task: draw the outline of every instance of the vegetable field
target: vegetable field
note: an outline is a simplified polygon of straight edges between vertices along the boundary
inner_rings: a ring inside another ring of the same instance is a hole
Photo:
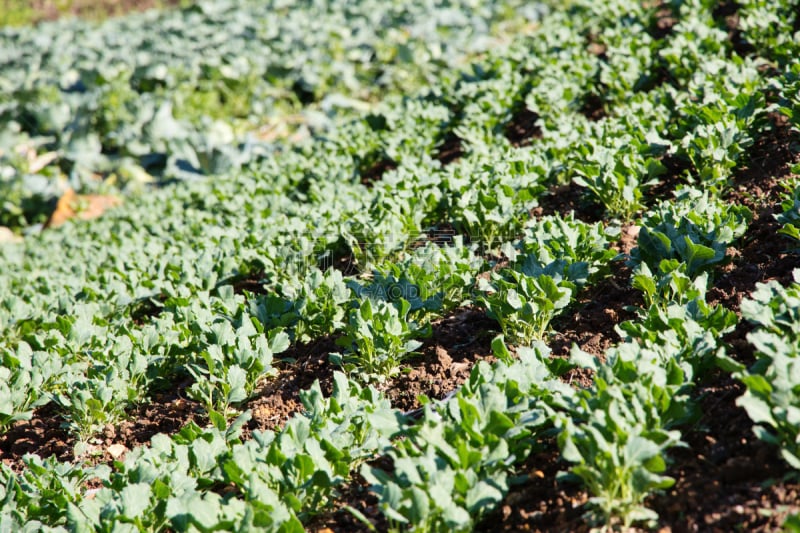
[[[800,531],[800,6],[796,0],[685,1],[359,0],[201,0],[179,8],[132,13],[100,23],[70,18],[0,32],[0,531],[705,531]]]

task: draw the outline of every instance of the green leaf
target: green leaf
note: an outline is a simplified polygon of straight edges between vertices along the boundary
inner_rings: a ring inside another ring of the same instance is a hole
[[[208,412],[209,419],[214,427],[219,431],[225,431],[227,428],[227,421],[224,415],[212,409],[209,409]]]
[[[492,340],[491,347],[494,355],[497,359],[502,361],[508,364],[513,361],[513,357],[507,348],[504,342],[504,337],[502,334],[497,336]]]
[[[746,368],[746,366],[742,364],[728,356],[722,353],[720,353],[715,356],[715,360],[718,367],[722,370],[729,373],[736,373],[744,371]]]
[[[120,502],[122,515],[130,519],[138,518],[150,506],[151,488],[149,484],[145,483],[134,483],[124,486],[120,492]]]
[[[503,498],[504,493],[491,483],[485,482],[479,482],[467,492],[465,500],[467,512],[474,513],[481,510],[494,508]]]
[[[776,422],[773,416],[771,408],[767,402],[750,394],[747,394],[737,399],[736,404],[746,410],[750,418],[756,423],[766,423],[774,426]]]

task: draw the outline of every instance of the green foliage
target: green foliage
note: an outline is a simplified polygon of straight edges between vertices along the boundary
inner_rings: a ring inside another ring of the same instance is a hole
[[[209,412],[216,411],[227,415],[230,408],[250,398],[256,389],[260,379],[272,372],[273,355],[284,351],[289,345],[288,335],[280,329],[272,330],[265,336],[256,327],[254,322],[246,321],[235,330],[228,322],[219,322],[212,326],[213,342],[209,344],[206,350],[200,352],[197,363],[189,364],[188,370],[196,382],[187,390],[190,397],[202,403]]]
[[[748,390],[737,400],[737,404],[744,408],[755,425],[754,430],[757,437],[769,443],[781,446],[781,455],[792,468],[800,471],[800,395],[797,390],[797,384],[800,377],[800,342],[795,338],[788,338],[765,331],[750,333],[747,340],[755,346],[759,360],[756,367],[737,375]]]
[[[651,271],[649,266],[643,262],[636,266],[632,276],[632,286],[641,291],[646,308],[658,307],[665,308],[672,304],[684,305],[705,295],[708,285],[709,278],[706,272],[699,274],[692,278],[687,273],[687,264],[674,259],[662,259],[655,274]]]
[[[289,300],[280,300],[285,303],[289,302],[290,310],[289,315],[297,319],[286,322],[287,311],[280,311],[280,319],[272,325],[277,328],[292,325],[295,341],[306,342],[339,331],[343,326],[346,313],[345,306],[350,301],[350,293],[340,272],[334,269],[330,269],[324,273],[316,269],[312,269],[301,281],[301,285],[296,291],[289,288],[284,289]]]
[[[718,357],[724,353],[724,345],[719,339],[726,333],[732,331],[737,322],[735,313],[719,305],[710,307],[701,296],[684,303],[671,302],[667,305],[652,305],[640,311],[640,320],[623,322],[616,328],[625,342],[636,341],[647,347],[662,345],[680,347],[673,356],[686,375],[691,377],[704,375],[714,365]]]
[[[184,360],[171,361],[171,365],[183,365],[195,380],[188,390],[188,395],[204,405],[209,412],[214,411],[227,415],[230,408],[247,400],[256,389],[260,379],[273,372],[272,365],[274,355],[288,349],[289,337],[280,327],[265,332],[262,322],[249,315],[242,297],[234,294],[233,288],[229,284],[218,288],[218,296],[208,297],[205,301],[197,300],[179,310],[178,315],[191,319],[186,325],[186,331],[194,332],[194,342]]]
[[[63,369],[59,359],[43,351],[34,352],[27,343],[21,342],[14,351],[4,351],[2,355],[2,366],[0,366],[0,430],[4,430],[18,420],[29,420],[32,414],[33,409],[48,402],[47,392],[58,378]]]
[[[609,241],[615,232],[614,228],[604,228],[602,223],[588,224],[574,218],[575,214],[571,213],[565,217],[556,215],[544,217],[529,223],[522,237],[515,247],[520,256],[515,258],[515,269],[532,276],[545,271],[551,272],[560,270],[559,275],[580,287],[607,274],[610,262],[616,258],[617,253],[609,247]]]
[[[675,480],[663,475],[666,468],[664,453],[668,448],[681,444],[679,432],[670,428],[687,419],[690,413],[685,389],[691,377],[682,370],[677,357],[680,344],[656,344],[646,348],[635,342],[622,344],[606,353],[606,364],[594,359],[574,348],[572,356],[574,362],[597,371],[593,386],[583,392],[575,414],[576,421],[569,417],[561,418],[562,430],[558,438],[563,457],[576,464],[569,472],[582,480],[592,494],[590,516],[600,524],[629,526],[635,522],[653,522],[658,516],[643,505],[646,497],[653,491],[671,487]]]
[[[754,130],[763,126],[766,105],[763,93],[731,92],[723,90],[720,98],[710,103],[686,106],[688,112],[685,126],[689,131],[681,141],[681,148],[697,170],[697,178],[706,189],[716,192],[724,191],[733,170],[744,156],[746,149],[754,143]]]
[[[6,175],[0,174],[0,197],[3,201],[0,205],[0,225],[13,228],[21,228],[46,222],[53,208],[54,198],[60,195],[64,186],[61,181],[42,175]]]
[[[120,9],[119,4],[99,5],[91,0],[63,0],[42,6],[36,5],[32,6],[25,0],[5,0],[4,9],[0,17],[0,26],[19,26],[28,25],[39,22],[53,16],[52,10],[56,10],[59,15],[68,17],[76,14],[94,20],[101,20],[113,16],[122,15],[124,7]],[[185,7],[192,4],[194,0],[154,0],[153,7],[162,8],[179,5]]]
[[[494,250],[499,244],[513,239],[518,236],[529,217],[529,211],[538,204],[537,197],[544,188],[541,184],[535,182],[531,183],[527,176],[517,175],[514,168],[500,162],[496,167],[485,164],[473,164],[457,170],[460,175],[448,177],[445,185],[450,189],[449,214],[457,229],[477,242],[488,251]]]
[[[585,144],[579,148],[581,160],[576,165],[577,176],[572,180],[577,184],[588,189],[605,207],[610,216],[629,220],[644,207],[642,203],[643,194],[647,188],[658,182],[657,178],[667,170],[651,153],[652,149],[644,139],[609,129],[603,132],[595,144]]]
[[[783,527],[788,531],[795,533],[800,531],[800,514],[793,514],[788,516],[784,522]]]
[[[486,308],[488,316],[498,322],[504,335],[512,342],[519,345],[527,345],[536,340],[544,340],[550,321],[571,303],[575,289],[575,285],[559,278],[558,273],[554,276],[545,274],[530,275],[510,269],[504,269],[499,273],[492,273],[491,283],[485,287],[487,294],[478,300]]]
[[[612,430],[598,423],[575,429],[568,421],[563,433],[562,455],[565,459],[579,464],[571,469],[572,474],[580,478],[594,495],[589,502],[600,510],[599,523],[610,525],[618,523],[627,528],[634,522],[652,522],[657,518],[657,514],[643,506],[643,499],[654,490],[670,488],[675,480],[663,475],[666,466],[661,454],[676,443],[676,437],[668,433],[660,433],[646,437],[637,435],[632,422],[625,418],[631,416],[631,410],[639,408],[635,400],[624,399],[616,402],[609,401],[604,411],[594,411],[594,417],[614,426]],[[609,410],[614,410],[615,421],[611,422]]]
[[[796,180],[792,180],[782,184],[786,191],[781,198],[781,212],[772,216],[781,224],[781,228],[777,232],[796,241],[800,241],[800,181]]]
[[[242,443],[240,433],[250,414],[242,415],[230,425],[203,429],[191,423],[171,438],[161,434],[153,437],[149,446],[132,451],[110,471],[107,466],[90,467],[60,463],[54,459],[43,461],[35,456],[26,457],[26,471],[18,475],[5,465],[0,466],[0,523],[34,530],[51,527],[73,530],[159,530],[167,528],[177,531],[258,529],[271,531],[298,532],[303,530],[300,519],[322,511],[336,491],[347,479],[350,468],[389,445],[390,439],[401,431],[404,419],[375,389],[362,387],[335,373],[332,397],[323,399],[318,383],[301,395],[308,414],[293,418],[280,433],[254,431],[252,439]],[[88,481],[101,482],[100,489],[85,489]],[[233,488],[222,496],[215,491],[221,485]]]
[[[762,440],[780,446],[781,456],[795,470],[800,469],[800,397],[797,385],[800,374],[800,317],[797,312],[800,299],[800,271],[794,270],[795,282],[785,288],[775,281],[757,285],[752,297],[743,301],[741,307],[743,317],[756,326],[755,330],[748,334],[747,339],[755,348],[757,361],[749,368],[729,360],[725,362],[746,387],[746,392],[737,400],[737,404],[743,407],[755,424],[754,433]]]
[[[154,180],[194,179],[242,167],[270,150],[270,141],[329,127],[372,105],[370,101],[387,93],[413,91],[449,66],[449,61],[490,48],[491,39],[524,3],[515,0],[491,2],[475,13],[470,2],[425,6],[406,1],[385,3],[369,0],[354,4],[306,1],[290,7],[281,2],[219,0],[197,3],[180,10],[151,11],[107,20],[102,25],[68,18],[31,27],[0,29],[4,76],[0,88],[0,196],[14,201],[0,205],[0,224],[25,227],[39,221],[67,177],[72,187],[86,192],[98,188],[97,176],[106,177],[104,185],[132,192]],[[5,1],[1,22],[24,23],[35,11]],[[45,163],[44,171],[29,172],[27,161],[14,155],[20,150]],[[443,12],[431,26],[431,10]],[[159,34],[169,34],[170,39],[152,39]],[[309,32],[307,20],[315,21]]]
[[[568,404],[571,391],[550,374],[542,359],[547,357],[548,350],[540,345],[533,349],[519,348],[519,361],[490,367],[480,362],[474,367],[469,379],[450,399],[440,403],[427,403],[422,420],[407,429],[404,433],[405,437],[382,451],[392,460],[393,470],[389,472],[376,466],[365,466],[360,470],[380,497],[379,507],[396,531],[410,527],[426,531],[471,531],[481,517],[501,501],[509,487],[509,472],[511,465],[524,459],[551,427],[551,406]]]
[[[686,275],[691,278],[725,260],[727,247],[736,239],[743,235],[752,216],[748,208],[725,203],[695,189],[688,188],[680,190],[675,202],[663,202],[644,217],[638,239],[638,245],[631,253],[634,263],[646,263],[652,271],[658,268],[662,260],[676,259],[686,264]]]
[[[797,19],[796,4],[785,0],[775,3],[771,3],[765,0],[747,0],[741,3],[738,11],[739,19],[738,27],[742,33],[742,39],[755,49],[760,56],[767,58],[781,65],[791,64],[796,57],[796,42],[793,37],[797,30]]]
[[[698,0],[648,5],[627,0],[531,5],[513,0],[481,2],[272,2],[209,0],[183,11],[137,15],[94,28],[75,21],[0,32],[0,218],[16,242],[0,242],[0,432],[54,400],[66,427],[89,442],[101,424],[114,424],[150,396],[183,383],[210,427],[190,424],[172,437],[159,435],[93,478],[89,468],[49,460],[0,471],[0,530],[148,531],[302,531],[318,515],[336,508],[355,471],[370,476],[383,513],[396,529],[469,530],[503,499],[526,457],[554,438],[593,498],[586,509],[598,527],[648,524],[656,518],[645,508],[648,496],[668,486],[667,453],[682,440],[678,430],[698,414],[690,391],[715,362],[750,382],[761,433],[796,457],[793,444],[795,289],[753,295],[760,308],[744,315],[764,322],[753,335],[759,362],[747,370],[725,355],[724,336],[736,322],[733,314],[704,300],[713,272],[751,219],[747,209],[728,204],[731,177],[766,131],[767,100],[796,127],[796,43],[780,32],[796,23],[788,3],[739,2],[747,43],[730,38],[713,2]],[[623,342],[599,357],[551,358],[534,339],[547,337],[552,320],[575,302],[575,320],[617,257],[618,218],[633,220],[641,214],[642,231],[630,266],[645,305],[617,330]],[[397,372],[414,371],[411,355],[436,321],[450,340],[457,332],[473,343],[469,305],[484,306],[504,332],[490,343],[498,363],[476,365],[467,385],[406,415],[364,381],[393,388]],[[294,342],[293,355],[340,338],[344,350],[336,356],[353,381],[336,372],[329,398],[318,384],[300,393],[304,408],[277,431],[240,433],[249,413],[227,422],[275,372],[275,356]],[[121,192],[125,203],[99,218],[38,231],[51,202],[67,186],[80,191]],[[573,388],[555,378],[578,365],[596,378],[592,386]],[[674,201],[657,203],[661,192],[677,180],[696,184],[704,190],[679,189]],[[394,459],[395,470],[379,468],[381,456]],[[663,32],[665,11],[676,24]],[[774,31],[756,19],[775,20]]]
[[[104,482],[109,479],[110,473],[108,466],[84,467],[61,462],[52,457],[44,460],[35,455],[28,455],[24,457],[25,469],[21,475],[16,475],[6,464],[0,465],[0,500],[3,504],[0,514],[0,523],[5,527],[12,525],[20,530],[33,531],[51,527],[56,528],[66,526],[70,508],[86,500],[84,485],[93,480]]]
[[[800,284],[800,274],[797,270],[793,272],[795,282],[785,288],[775,281],[757,284],[750,297],[742,301],[741,310],[744,318],[766,331],[792,338],[800,338]]]
[[[789,118],[790,123],[795,131],[800,131],[800,63],[795,61],[789,64],[783,77],[778,82],[781,95],[780,107],[779,109],[781,113]]]
[[[347,284],[357,297],[389,302],[400,308],[404,299],[409,305],[409,318],[417,322],[423,322],[442,315],[470,302],[477,275],[485,260],[475,255],[474,246],[465,246],[461,237],[454,238],[452,246],[442,246],[429,242],[425,246],[409,251],[404,259],[398,262],[384,262],[377,266],[368,280],[350,280]]]
[[[116,424],[121,421],[124,416],[127,405],[127,384],[124,380],[110,372],[107,376],[100,376],[93,378],[85,378],[74,375],[68,375],[65,379],[65,384],[69,387],[66,391],[55,396],[55,401],[66,414],[68,418],[67,426],[78,438],[82,442],[87,442],[90,437],[97,433],[107,424]]]
[[[350,373],[357,373],[367,380],[376,380],[383,381],[399,372],[401,363],[418,348],[423,344],[416,339],[430,335],[431,329],[430,324],[418,325],[408,320],[408,315],[412,304],[401,298],[396,306],[388,302],[366,298],[355,308],[350,311],[348,322],[344,329],[344,335],[337,343],[347,349],[345,354],[331,354],[332,359]]]

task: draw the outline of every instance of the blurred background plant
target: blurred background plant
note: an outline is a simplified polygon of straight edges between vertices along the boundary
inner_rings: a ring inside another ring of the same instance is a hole
[[[154,8],[185,7],[191,4],[191,0],[0,0],[0,25],[16,26],[41,22],[47,20],[51,20],[65,16],[76,16],[92,20],[102,20],[109,17],[123,14],[130,11]]]

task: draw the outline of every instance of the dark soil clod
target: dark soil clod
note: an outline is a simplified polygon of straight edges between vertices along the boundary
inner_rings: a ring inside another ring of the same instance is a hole
[[[385,172],[396,169],[398,166],[396,162],[388,158],[383,158],[370,165],[360,172],[360,183],[368,187],[371,187],[373,183],[381,179]]]
[[[435,155],[435,158],[440,161],[443,166],[445,166],[461,158],[465,153],[463,148],[462,139],[452,132],[451,132],[444,136],[442,144]]]
[[[607,115],[604,105],[605,105],[603,99],[597,94],[593,93],[589,93],[584,96],[579,112],[592,121],[598,121],[606,117]]]
[[[507,139],[516,147],[522,147],[530,145],[534,139],[540,139],[542,135],[541,129],[536,123],[539,119],[539,115],[523,105],[519,110],[514,113],[509,121],[505,126],[504,133]]]
[[[576,218],[589,223],[597,222],[603,219],[604,209],[602,205],[592,202],[583,189],[572,181],[565,185],[557,185],[552,187],[539,198],[539,206],[530,211],[532,216],[539,217],[557,214],[565,216],[573,212]]]

